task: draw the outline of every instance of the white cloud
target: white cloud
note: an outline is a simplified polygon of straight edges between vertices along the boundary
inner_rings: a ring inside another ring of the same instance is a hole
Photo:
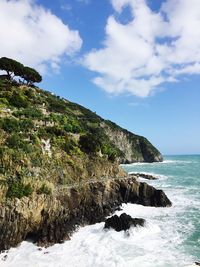
[[[80,49],[82,41],[79,35],[78,31],[72,30],[57,17],[48,10],[47,10],[41,6],[35,4],[33,0],[0,0],[0,57],[3,56],[10,57],[20,61],[25,64],[38,68],[44,71],[47,66],[57,69],[59,68],[61,57],[65,55],[70,56]]]
[[[123,24],[112,15],[108,18],[106,28],[106,35],[103,43],[104,47],[98,50],[93,50],[84,56],[83,65],[92,71],[96,72],[97,76],[93,80],[94,83],[108,92],[114,94],[118,94],[128,92],[140,97],[146,97],[153,91],[159,88],[164,82],[176,82],[180,75],[189,74],[200,74],[200,5],[199,0],[168,0],[163,3],[159,11],[152,11],[148,5],[146,0],[111,0],[114,10],[120,14],[124,7],[130,6],[132,18],[128,23]]]

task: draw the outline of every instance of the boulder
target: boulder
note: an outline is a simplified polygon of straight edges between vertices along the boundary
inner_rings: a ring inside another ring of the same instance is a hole
[[[142,173],[135,173],[131,175],[135,175],[138,179],[140,177],[144,179],[153,180],[157,180],[158,178],[150,174]]]
[[[124,230],[124,231],[128,230],[131,226],[137,227],[138,226],[144,226],[145,222],[145,220],[141,218],[133,218],[125,213],[124,213],[119,216],[115,215],[109,218],[105,221],[105,225],[104,228],[112,228],[118,232]]]

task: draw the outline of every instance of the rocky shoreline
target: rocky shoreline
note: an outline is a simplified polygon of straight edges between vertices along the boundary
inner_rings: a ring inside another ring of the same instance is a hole
[[[141,178],[149,180],[156,180],[159,178],[155,176],[150,174],[144,173],[130,173],[129,176],[138,177],[136,178]]]
[[[0,231],[1,235],[0,244],[0,251],[6,250],[17,245],[23,240],[30,239],[40,245],[49,245],[62,242],[67,239],[70,239],[70,235],[80,226],[97,223],[105,220],[105,217],[109,215],[119,208],[122,203],[131,203],[140,204],[145,206],[164,207],[168,207],[173,205],[162,190],[158,190],[151,186],[145,183],[137,181],[136,177],[132,177],[109,179],[102,179],[99,181],[93,181],[66,188],[60,188],[51,196],[34,194],[32,197],[25,197],[20,200],[18,199],[0,205]]]

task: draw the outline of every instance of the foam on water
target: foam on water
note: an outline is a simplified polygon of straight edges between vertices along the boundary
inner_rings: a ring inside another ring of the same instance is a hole
[[[147,172],[143,171],[144,172],[137,172],[131,171],[127,173],[130,174],[138,174],[139,173],[144,174],[151,175],[158,179],[163,180],[164,179],[168,179],[169,177],[165,175],[155,173],[151,172]],[[146,181],[147,181],[149,180],[141,177],[137,177],[140,179]]]
[[[129,164],[129,166],[133,166],[131,167],[138,166],[149,166],[149,164],[153,166],[155,166],[163,164],[175,164],[180,163],[189,164],[193,162],[191,161],[175,160],[164,160],[161,162],[155,162],[151,163],[143,162],[137,162]],[[128,164],[121,164],[122,167],[126,166]]]
[[[67,241],[63,244],[58,244],[46,249],[44,247],[40,250],[32,244],[24,241],[19,248],[14,248],[10,250],[6,261],[2,262],[1,266],[7,266],[12,267],[16,266],[27,267],[37,266],[44,267],[64,266],[75,267],[81,266],[85,267],[92,266],[102,267],[113,266],[118,266],[122,267],[129,266],[147,267],[156,266],[183,266],[182,264],[193,262],[190,260],[186,260],[184,253],[179,252],[177,247],[181,245],[182,241],[179,234],[173,229],[175,224],[168,224],[169,217],[168,212],[162,208],[144,207],[139,205],[129,204],[124,204],[121,211],[116,212],[118,215],[124,211],[134,217],[141,217],[146,219],[147,223],[144,227],[131,228],[128,233],[122,232],[116,232],[113,230],[103,230],[104,224],[100,223],[82,228],[73,236],[72,240]],[[165,217],[164,221],[160,221],[161,212],[163,217]],[[5,252],[1,257],[2,259],[5,255]],[[176,262],[179,258],[179,263]]]
[[[25,266],[78,266],[128,266],[132,266],[133,261],[132,258],[132,254],[135,250],[134,243],[138,242],[142,239],[152,236],[161,230],[157,227],[153,227],[149,226],[146,228],[131,229],[129,234],[122,232],[117,233],[113,230],[107,231],[103,230],[103,223],[87,227],[85,227],[79,230],[79,232],[75,234],[72,240],[60,245],[56,245],[50,248],[40,250],[30,243],[24,241],[18,249],[11,249],[8,255],[7,261],[3,263],[2,266]],[[126,265],[128,260],[131,265]],[[139,251],[139,258],[141,255],[141,251]]]
[[[174,163],[173,158],[168,160],[167,164],[153,164],[127,166],[128,171],[137,172],[149,172],[153,175],[157,175],[162,178],[158,180],[145,181],[146,182],[164,190],[174,206],[168,208],[163,208],[145,207],[140,205],[130,204],[122,204],[122,210],[115,212],[119,215],[124,212],[134,217],[140,217],[145,219],[146,223],[145,227],[132,228],[127,232],[116,232],[113,230],[104,230],[104,223],[100,223],[93,225],[80,228],[73,236],[71,240],[61,244],[57,244],[51,247],[38,249],[38,247],[28,242],[24,242],[17,248],[10,249],[8,253],[4,253],[0,254],[0,258],[6,261],[0,260],[0,266],[12,267],[16,266],[25,267],[88,267],[134,267],[180,267],[192,265],[200,256],[200,231],[199,226],[200,216],[199,212],[200,208],[200,197],[199,192],[200,176],[197,170],[199,167],[194,171],[195,167],[190,165],[191,158],[182,159],[176,158]],[[190,172],[189,170],[185,166],[191,166]],[[200,158],[194,160],[200,163]],[[168,163],[170,168],[166,167]],[[173,161],[172,165],[169,161]]]

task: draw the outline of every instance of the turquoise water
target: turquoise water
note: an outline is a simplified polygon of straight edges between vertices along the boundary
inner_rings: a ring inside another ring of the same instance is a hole
[[[24,241],[19,247],[8,250],[10,251],[0,254],[0,266],[11,267],[19,266],[24,267],[107,267],[179,267],[193,266],[194,261],[200,261],[200,156],[170,156],[165,158],[163,163],[139,164],[123,165],[124,169],[129,172],[144,172],[153,174],[157,176],[158,180],[151,181],[139,179],[153,185],[157,188],[163,189],[174,205],[171,207],[165,208],[145,207],[141,205],[131,204],[122,204],[122,210],[115,213],[119,214],[125,212],[133,217],[140,217],[145,219],[146,223],[145,227],[131,228],[128,234],[123,232],[117,232],[113,230],[105,231],[103,222],[81,228],[72,236],[71,240],[51,247],[38,249],[34,244]]]
[[[184,255],[200,261],[200,155],[190,155],[186,156],[164,156],[164,163],[142,164],[123,165],[123,168],[129,172],[145,172],[158,175],[158,181],[149,182],[156,187],[164,190],[174,205],[170,208],[168,216],[167,214],[160,215],[160,220],[166,221],[166,215],[168,218],[169,228],[165,230],[174,231],[174,236],[179,239],[173,248],[183,252]],[[172,235],[169,232],[169,239]],[[169,227],[173,225],[173,229]]]

